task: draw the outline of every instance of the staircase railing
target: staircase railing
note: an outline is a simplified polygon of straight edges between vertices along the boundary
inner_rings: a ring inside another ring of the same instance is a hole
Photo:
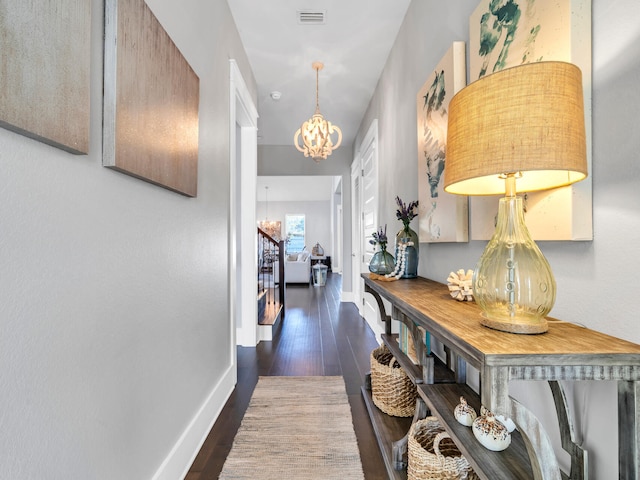
[[[279,316],[284,317],[285,307],[285,298],[284,241],[275,241],[268,233],[257,227],[258,244],[258,323],[263,324],[273,324],[277,321]]]

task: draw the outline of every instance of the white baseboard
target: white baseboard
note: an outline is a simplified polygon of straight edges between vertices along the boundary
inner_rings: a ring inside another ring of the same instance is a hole
[[[257,340],[258,342],[263,341],[272,341],[273,331],[273,326],[271,325],[258,325],[257,332]]]
[[[353,292],[348,292],[342,291],[341,294],[341,302],[349,302],[354,303],[354,297]]]
[[[185,478],[193,462],[235,386],[236,378],[235,372],[236,366],[232,365],[225,373],[221,379],[211,392],[208,397],[180,437],[166,458],[153,476],[153,480],[173,480]]]
[[[255,347],[257,343],[257,323],[254,321],[252,324],[244,328],[236,328],[236,341],[237,345],[245,347]],[[257,319],[257,313],[256,316]]]

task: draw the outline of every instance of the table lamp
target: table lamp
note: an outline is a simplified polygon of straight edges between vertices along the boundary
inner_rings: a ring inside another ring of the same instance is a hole
[[[579,68],[569,63],[550,61],[532,63],[506,69],[479,79],[458,92],[449,104],[444,184],[446,192],[463,195],[485,195],[506,194],[500,199],[496,229],[476,267],[473,277],[473,295],[482,311],[482,324],[493,329],[520,334],[538,334],[548,330],[546,316],[555,304],[556,284],[549,264],[533,240],[525,224],[522,198],[515,193],[543,190],[569,185],[587,177],[587,167],[582,78]]]

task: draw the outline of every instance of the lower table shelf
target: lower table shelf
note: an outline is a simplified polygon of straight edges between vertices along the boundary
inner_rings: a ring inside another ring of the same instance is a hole
[[[389,349],[403,369],[414,385],[419,384],[423,382],[422,373],[422,367],[413,363],[402,351],[398,343],[398,334],[382,334],[381,337],[383,342]],[[437,357],[431,355],[434,367],[434,377],[435,383],[455,383],[455,374],[448,369],[446,365]]]
[[[412,422],[412,418],[394,417],[388,415],[383,412],[373,403],[372,392],[363,386],[362,393],[376,437],[385,464],[387,469],[387,473],[390,480],[407,480],[407,475],[406,470],[397,471],[393,467],[393,459],[392,446],[394,442],[404,437],[408,431]]]
[[[467,385],[459,384],[421,384],[417,386],[419,393],[434,416],[437,416],[460,450],[481,478],[487,480],[513,480],[520,479],[527,480],[534,477],[525,444],[521,434],[517,430],[511,433],[511,444],[506,450],[499,452],[490,451],[481,445],[475,437],[471,428],[462,425],[456,421],[453,411],[463,395],[468,404],[474,408],[479,415],[481,404],[479,396]]]

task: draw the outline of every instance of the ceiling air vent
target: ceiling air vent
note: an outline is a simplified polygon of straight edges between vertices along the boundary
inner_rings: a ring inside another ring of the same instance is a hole
[[[308,10],[298,10],[297,13],[298,20],[298,24],[305,25],[325,25],[325,19],[326,11]]]

